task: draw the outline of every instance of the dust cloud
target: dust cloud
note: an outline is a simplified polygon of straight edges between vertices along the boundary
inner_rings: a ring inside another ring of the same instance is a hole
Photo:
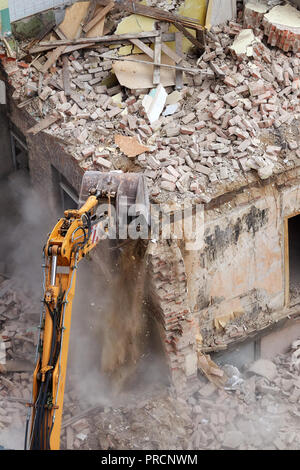
[[[36,339],[38,334],[37,328],[41,309],[42,285],[42,251],[49,231],[55,219],[50,215],[46,205],[31,187],[27,171],[20,171],[11,174],[7,179],[0,181],[0,225],[1,229],[0,240],[0,275],[12,280],[13,289],[18,299],[22,297],[22,316],[19,321],[5,322],[4,327],[9,323],[11,328],[16,323],[16,329],[25,325],[29,325],[36,330]],[[9,449],[24,449],[24,442],[25,424],[21,421],[19,416],[15,412],[17,405],[20,412],[24,414],[26,410],[23,404],[15,402],[6,402],[5,398],[1,397],[1,406],[6,410],[11,423],[6,429],[0,429],[0,445]],[[9,376],[9,380],[14,381],[13,377]],[[9,393],[8,398],[11,398]]]
[[[27,172],[19,171],[10,175],[10,177],[0,183],[0,214],[1,238],[0,250],[1,268],[9,277],[13,277],[31,291],[32,295],[40,297],[42,284],[41,280],[42,251],[47,238],[47,234],[51,229],[55,220],[54,216],[50,214],[49,210],[46,205],[31,187]]]
[[[91,406],[115,404],[123,400],[134,389],[146,389],[153,386],[166,384],[166,376],[165,363],[159,350],[160,344],[155,335],[155,328],[150,321],[144,299],[145,282],[146,278],[145,247],[138,242],[129,242],[120,250],[104,242],[96,251],[94,262],[87,260],[81,261],[79,269],[73,311],[70,345],[68,390],[75,389],[80,398]]]

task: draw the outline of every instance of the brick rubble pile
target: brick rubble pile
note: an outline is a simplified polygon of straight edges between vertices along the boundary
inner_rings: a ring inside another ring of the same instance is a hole
[[[76,51],[68,56],[72,95],[67,98],[63,90],[61,61],[44,76],[43,85],[39,91],[39,72],[32,66],[28,68],[23,62],[6,64],[6,70],[15,89],[14,98],[20,101],[35,96],[34,100],[27,106],[27,110],[38,120],[54,112],[59,113],[61,119],[45,131],[64,140],[69,151],[83,169],[138,171],[143,171],[148,181],[152,198],[197,197],[207,202],[219,184],[228,186],[254,169],[262,180],[299,164],[300,156],[297,140],[298,134],[300,79],[299,75],[300,53],[284,52],[277,48],[269,48],[263,41],[264,32],[255,27],[257,35],[244,53],[236,53],[233,44],[244,30],[241,23],[232,23],[216,26],[208,33],[206,51],[197,61],[199,72],[204,71],[206,75],[186,75],[187,83],[180,92],[171,87],[165,88],[168,94],[162,115],[154,122],[150,123],[142,101],[150,89],[132,90],[116,85],[109,88],[101,83],[111,75],[113,60],[108,58],[118,51],[103,47],[90,51]],[[149,150],[129,159],[115,142],[116,135],[132,137],[134,141],[145,146]],[[190,64],[196,60],[189,56]]]

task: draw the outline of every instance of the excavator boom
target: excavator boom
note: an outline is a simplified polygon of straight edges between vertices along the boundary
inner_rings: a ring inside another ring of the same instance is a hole
[[[33,376],[33,391],[26,426],[25,449],[38,450],[55,450],[59,449],[65,385],[73,299],[75,294],[76,272],[80,260],[93,250],[102,238],[99,234],[106,235],[112,215],[110,207],[114,206],[116,215],[121,196],[127,196],[130,205],[137,204],[144,204],[147,213],[149,203],[146,186],[143,176],[132,174],[86,172],[83,180],[80,201],[83,205],[77,210],[65,210],[64,218],[60,219],[50,235],[44,250],[44,295],[43,300],[44,308],[41,316],[39,341],[36,365]],[[105,210],[101,210],[101,203],[105,203]]]

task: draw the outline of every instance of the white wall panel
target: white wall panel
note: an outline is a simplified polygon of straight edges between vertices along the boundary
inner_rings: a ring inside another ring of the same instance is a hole
[[[69,4],[73,3],[77,0],[9,0],[9,5],[10,17],[11,23],[18,20],[35,14],[50,9]]]

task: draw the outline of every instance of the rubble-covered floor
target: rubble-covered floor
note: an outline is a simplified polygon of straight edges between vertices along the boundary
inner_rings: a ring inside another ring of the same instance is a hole
[[[39,122],[55,112],[60,120],[44,131],[63,141],[68,151],[84,170],[97,169],[101,170],[144,171],[153,201],[199,198],[206,203],[215,196],[257,179],[256,172],[261,180],[299,165],[298,137],[299,101],[299,53],[285,52],[268,44],[262,30],[255,28],[244,50],[240,50],[243,32],[252,31],[244,28],[241,14],[237,21],[213,27],[207,35],[205,52],[200,55],[188,53],[183,61],[200,72],[195,75],[187,75],[182,91],[175,90],[174,86],[157,87],[134,89],[119,84],[115,67],[119,49],[99,46],[87,51],[77,50],[68,55],[71,95],[65,96],[63,79],[63,64],[61,59],[41,77],[36,59],[30,66],[22,61],[3,63],[14,90],[13,98],[22,104],[29,100],[24,109]],[[164,111],[154,121],[150,119],[146,104],[156,93]],[[123,15],[111,13],[107,16],[119,26]],[[138,60],[141,54],[134,54],[134,60]],[[131,138],[130,144],[124,144],[126,138]]]
[[[90,396],[83,397],[79,384],[85,381],[85,374],[81,373],[80,382],[76,381],[71,368],[65,400],[61,445],[62,449],[248,449],[300,449],[300,409],[299,340],[288,353],[277,356],[273,361],[259,361],[251,365],[249,370],[241,373],[232,366],[223,366],[229,379],[224,389],[217,389],[201,375],[188,396],[176,398],[171,389],[157,374],[156,379],[143,386],[139,385],[139,373],[135,376],[125,390],[111,398],[106,397],[93,404]],[[32,304],[32,297],[28,303],[28,294],[12,279],[0,278],[1,334],[6,349],[7,365],[2,367],[0,377],[0,446],[23,449],[26,412],[25,403],[30,401],[31,385],[38,318]],[[155,372],[149,368],[149,375]]]

